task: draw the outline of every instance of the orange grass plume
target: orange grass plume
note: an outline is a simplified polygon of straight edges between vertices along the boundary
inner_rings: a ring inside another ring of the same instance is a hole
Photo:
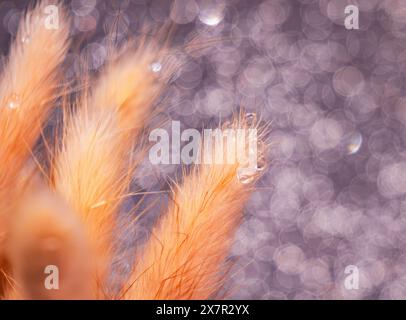
[[[259,129],[258,137],[258,162],[255,168],[247,166],[246,159],[234,163],[210,164],[203,164],[192,169],[190,174],[185,176],[182,184],[174,186],[172,195],[173,199],[172,203],[161,219],[154,228],[151,236],[141,254],[137,256],[133,273],[122,293],[123,299],[208,299],[216,296],[222,287],[227,270],[226,258],[232,242],[234,233],[239,225],[243,214],[243,208],[253,188],[253,184],[260,176],[264,168],[263,156],[266,151],[266,146],[260,142],[264,139],[263,132],[257,125],[250,124],[244,117],[240,116],[227,128]],[[247,136],[245,140],[236,140],[236,147],[248,151],[249,145]],[[212,149],[208,150],[203,147],[203,152],[210,152],[214,155],[216,151]]]
[[[45,20],[45,9],[47,2],[43,2],[29,11],[20,24],[16,37],[11,47],[8,60],[1,75],[0,82],[0,134],[1,145],[0,154],[0,191],[5,189],[16,180],[15,179],[30,153],[32,147],[40,135],[42,126],[55,99],[57,86],[60,73],[58,67],[62,62],[67,51],[69,30],[67,20],[62,10],[59,10],[59,21],[57,29],[48,29]]]
[[[20,172],[30,156],[34,145],[40,136],[43,124],[58,94],[57,85],[60,75],[58,67],[63,61],[68,45],[68,36],[69,32],[68,21],[62,6],[58,5],[59,19],[57,28],[48,28],[45,22],[47,1],[45,1],[28,10],[21,22],[16,37],[11,46],[8,60],[6,61],[0,77],[0,215],[0,278],[7,272],[6,264],[2,255],[4,242],[7,238],[7,224],[12,215],[11,209],[13,202],[18,201],[18,196],[21,190],[21,177]],[[4,283],[3,279],[0,279],[0,296]]]
[[[99,260],[97,272],[98,297],[107,297],[104,284],[112,257],[113,243],[112,234],[116,221],[116,214],[129,188],[133,170],[138,162],[133,159],[133,149],[146,122],[153,114],[153,104],[161,89],[162,85],[150,68],[160,51],[151,44],[141,43],[136,47],[128,48],[114,59],[95,82],[91,90],[83,95],[76,104],[76,111],[66,114],[61,147],[56,152],[52,170],[52,188],[65,198],[80,217],[85,226],[87,236]]]

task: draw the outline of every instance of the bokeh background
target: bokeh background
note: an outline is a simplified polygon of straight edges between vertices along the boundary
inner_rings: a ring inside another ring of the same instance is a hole
[[[160,102],[165,108],[154,121],[179,120],[184,128],[200,128],[214,125],[230,116],[241,107],[261,117],[264,123],[271,123],[269,169],[259,183],[245,210],[245,218],[236,235],[229,259],[233,266],[226,288],[231,288],[228,298],[244,299],[406,299],[406,75],[406,2],[402,0],[174,0],[123,0],[119,1],[95,0],[64,1],[73,18],[71,32],[73,44],[65,63],[65,74],[67,83],[80,76],[81,61],[87,60],[89,71],[97,73],[109,59],[108,46],[112,38],[118,47],[141,34],[155,35],[153,31],[169,21],[175,26],[171,44],[175,50],[179,69],[171,78]],[[142,192],[128,199],[122,215],[123,221],[128,219],[129,208],[139,203],[137,210],[156,204],[148,213],[143,215],[132,233],[117,230],[118,242],[128,259],[118,259],[113,266],[115,273],[124,276],[129,271],[135,248],[140,248],[168,200],[168,177],[178,177],[179,165],[152,166],[146,157],[134,178],[134,189]],[[0,49],[2,56],[6,56],[10,42],[15,36],[19,20],[28,1],[0,1]],[[347,30],[344,26],[344,7],[350,4],[357,5],[360,11],[359,30]],[[344,288],[345,268],[348,264],[359,267],[360,281],[358,290],[348,290]],[[158,61],[150,71],[160,73],[165,66]],[[50,128],[58,121],[57,113],[50,121]]]

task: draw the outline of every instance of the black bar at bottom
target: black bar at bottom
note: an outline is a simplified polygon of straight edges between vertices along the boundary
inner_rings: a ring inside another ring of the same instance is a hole
[[[142,320],[151,319],[155,320],[206,319],[242,319],[246,320],[251,319],[289,319],[295,316],[301,317],[305,315],[328,317],[332,316],[344,319],[353,314],[352,308],[360,308],[364,316],[367,312],[374,313],[375,317],[382,315],[388,316],[389,311],[394,311],[396,304],[399,308],[404,303],[386,301],[290,301],[270,300],[266,301],[260,300],[230,300],[218,301],[214,300],[196,301],[164,301],[146,301],[0,301],[0,319],[9,312],[15,317],[20,312],[31,316],[35,313],[41,315],[41,319],[49,317],[56,320],[60,317],[76,320],[89,316],[93,319],[97,317],[116,319],[138,319]]]

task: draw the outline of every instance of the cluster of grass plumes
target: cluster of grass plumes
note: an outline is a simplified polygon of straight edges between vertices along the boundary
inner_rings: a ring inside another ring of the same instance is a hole
[[[61,64],[68,49],[69,20],[60,3],[59,28],[48,30],[43,23],[43,12],[46,2],[29,9],[24,17],[0,80],[0,141],[2,145],[0,152],[0,291],[2,298],[17,299],[80,299],[84,298],[105,299],[204,299],[215,297],[221,288],[227,272],[226,258],[235,231],[242,217],[243,208],[256,180],[260,177],[263,167],[243,173],[250,182],[238,180],[245,163],[200,165],[195,167],[172,187],[171,203],[154,229],[150,238],[134,259],[133,271],[117,293],[110,293],[107,281],[114,252],[114,231],[123,200],[130,192],[130,183],[140,160],[134,157],[134,150],[141,147],[142,130],[154,114],[154,103],[166,85],[157,79],[150,67],[152,63],[166,54],[169,49],[158,41],[138,39],[115,55],[95,80],[85,73],[80,81],[82,90],[72,100],[63,95],[70,90],[58,90],[61,86]],[[33,148],[38,141],[50,110],[55,106],[58,98],[64,101],[61,136],[46,140],[57,142],[48,148],[50,166],[42,165],[33,154]],[[54,265],[59,269],[59,290],[48,290],[44,287],[45,269]],[[258,123],[239,115],[228,126],[232,128],[258,128]],[[247,149],[249,143],[245,140],[239,149]],[[174,67],[169,67],[165,78],[169,78]],[[266,151],[264,147],[259,150],[260,155]]]
[[[4,291],[4,286],[10,282],[8,264],[4,254],[6,244],[8,236],[8,226],[15,204],[27,183],[25,175],[21,174],[35,144],[41,133],[41,128],[51,108],[56,97],[56,91],[60,76],[60,71],[59,67],[63,60],[68,47],[68,21],[62,12],[59,28],[55,30],[47,29],[41,22],[46,2],[43,3],[28,11],[19,28],[16,38],[11,47],[8,59],[0,77],[0,196],[0,278],[0,292]]]

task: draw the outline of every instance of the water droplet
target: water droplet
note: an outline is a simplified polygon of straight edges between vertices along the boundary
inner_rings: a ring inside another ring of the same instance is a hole
[[[153,62],[155,63],[152,63],[150,67],[152,71],[156,73],[160,71],[162,69],[162,65],[158,62]]]
[[[237,171],[237,178],[240,183],[244,184],[248,184],[253,183],[257,175],[257,171],[256,168],[245,167],[243,168],[239,168]]]
[[[216,26],[222,21],[223,17],[223,16],[221,11],[213,10],[202,10],[199,15],[199,20],[203,23],[209,26]]]
[[[26,44],[27,43],[31,42],[30,41],[30,36],[28,35],[26,35],[22,37],[21,41]]]
[[[346,150],[348,155],[354,154],[358,152],[362,144],[362,136],[359,132],[352,134],[346,141]]]
[[[8,101],[7,106],[11,109],[15,109],[19,107],[21,103],[21,101],[20,97],[16,94],[14,93],[10,98]]]
[[[261,171],[265,170],[267,162],[266,161],[265,157],[261,155],[260,155],[257,161],[256,170],[260,172],[263,172]]]
[[[248,126],[251,126],[256,123],[257,119],[257,117],[255,113],[248,113],[245,115],[245,119]]]

